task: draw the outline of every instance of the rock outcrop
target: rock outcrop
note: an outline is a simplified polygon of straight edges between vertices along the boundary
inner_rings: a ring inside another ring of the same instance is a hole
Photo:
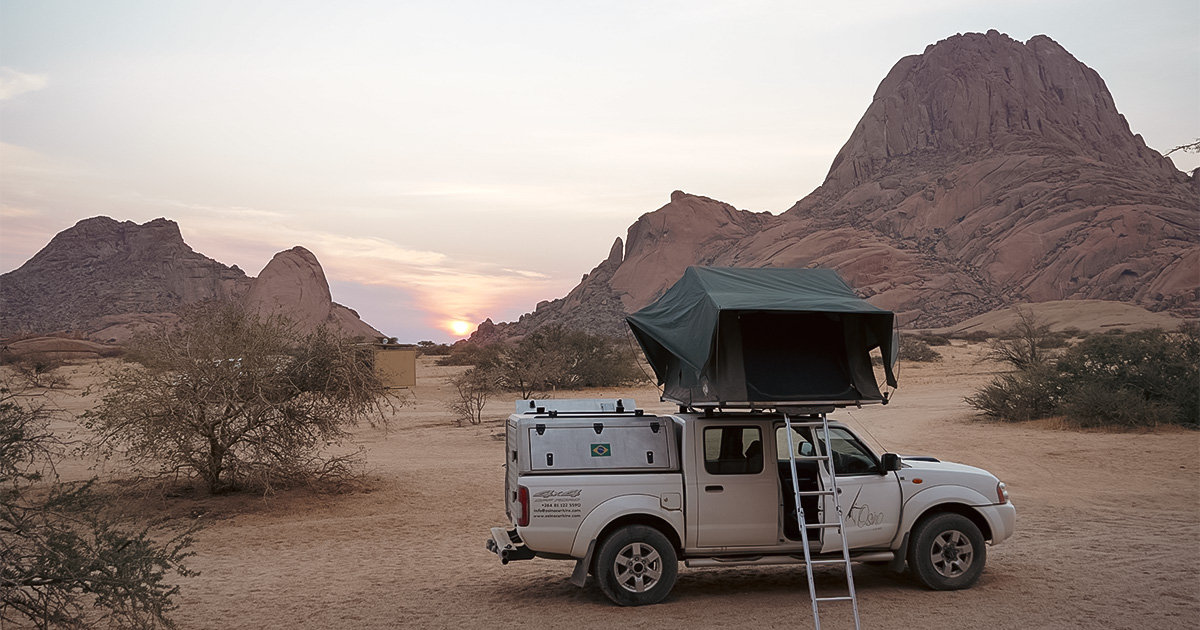
[[[626,240],[616,238],[607,258],[582,278],[580,283],[566,297],[538,304],[534,312],[522,316],[518,322],[482,325],[471,337],[472,342],[479,343],[516,338],[545,325],[557,325],[609,336],[624,335],[624,315],[656,299],[681,275],[687,266],[697,264],[717,264],[716,257],[750,236],[758,233],[774,219],[770,214],[744,211],[708,198],[676,191],[671,194],[671,201],[658,210],[642,215],[628,230]]]
[[[944,325],[999,304],[1074,299],[1129,301],[1151,310],[1196,314],[1200,299],[1200,204],[1189,178],[1132,133],[1100,76],[1046,36],[1036,36],[1024,45],[994,31],[952,37],[898,62],[878,89],[873,102],[836,158],[823,185],[780,217],[820,226],[850,226],[879,236],[977,280],[965,312],[943,294],[919,291],[920,301],[889,300],[919,325]]]
[[[1114,300],[1181,315],[1200,314],[1200,207],[1196,177],[1184,175],[1131,131],[1100,76],[1048,37],[1037,36],[1024,43],[993,31],[953,36],[898,62],[881,83],[868,109],[834,159],[823,184],[780,216],[742,212],[717,201],[676,192],[669,204],[638,219],[630,229],[621,261],[612,254],[565,298],[546,303],[514,324],[495,324],[490,337],[516,336],[551,322],[607,334],[623,334],[622,314],[648,304],[680,276],[686,265],[832,267],[875,304],[896,311],[903,326],[943,327],[1010,304],[1056,300]]]
[[[21,267],[0,277],[0,338],[40,333],[71,332],[104,342],[124,343],[137,331],[178,321],[178,313],[187,306],[211,300],[242,301],[256,313],[281,312],[307,330],[322,324],[334,325],[350,336],[378,337],[383,335],[360,320],[355,312],[332,301],[323,270],[313,254],[300,247],[278,254],[255,280],[236,267],[229,267],[194,251],[184,242],[176,222],[160,218],[141,225],[100,216],[81,221],[55,236],[51,242]]]
[[[211,299],[237,299],[244,294],[251,281],[237,266],[229,267],[194,251],[183,241],[177,223],[161,218],[139,225],[130,221],[120,222],[107,217],[96,217],[82,220],[60,233],[21,267],[0,277],[0,338],[19,333],[44,333],[66,331],[89,333],[101,329],[100,323],[117,324],[128,314],[169,314],[191,304]]]
[[[248,310],[263,317],[281,314],[297,322],[301,330],[310,331],[321,325],[336,327],[352,336],[379,337],[384,335],[360,320],[357,313],[333,301],[325,274],[315,255],[300,245],[277,253],[252,282],[245,297],[245,303]]]

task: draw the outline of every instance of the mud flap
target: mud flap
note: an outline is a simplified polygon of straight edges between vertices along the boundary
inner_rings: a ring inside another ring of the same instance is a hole
[[[584,587],[586,583],[589,568],[591,564],[595,547],[596,541],[592,540],[589,544],[589,546],[584,558],[578,560],[569,581],[572,584],[578,587]]]
[[[905,532],[899,549],[895,550],[893,559],[888,563],[888,568],[895,573],[901,573],[905,570],[906,560],[909,544],[909,532]]]

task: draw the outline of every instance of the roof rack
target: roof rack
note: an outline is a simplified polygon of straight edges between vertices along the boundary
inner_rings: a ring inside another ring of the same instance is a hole
[[[709,409],[727,411],[739,410],[744,411],[776,411],[794,413],[796,409],[816,409],[824,411],[805,411],[802,413],[828,413],[838,408],[856,407],[860,409],[863,405],[874,404],[888,404],[887,396],[879,400],[802,401],[709,401],[689,402],[664,395],[661,400],[697,410],[705,410]]]
[[[632,399],[561,399],[539,400],[518,400],[515,404],[517,414],[566,413],[634,413],[637,409],[636,402]]]

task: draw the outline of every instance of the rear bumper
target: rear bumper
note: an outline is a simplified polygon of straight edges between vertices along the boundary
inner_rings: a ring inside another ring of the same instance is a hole
[[[497,554],[502,564],[506,564],[510,561],[532,559],[535,555],[533,551],[526,546],[520,538],[516,530],[506,530],[502,527],[495,527],[490,529],[490,538],[486,541],[485,548],[489,551]]]

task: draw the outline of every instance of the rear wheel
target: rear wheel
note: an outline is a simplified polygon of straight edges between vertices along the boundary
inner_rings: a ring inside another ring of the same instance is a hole
[[[595,575],[602,591],[614,603],[624,606],[634,606],[658,603],[669,594],[677,575],[677,558],[674,547],[662,533],[652,527],[641,525],[631,525],[616,530],[601,544],[595,567]]]
[[[986,548],[984,539],[979,529],[970,519],[956,513],[943,513],[924,519],[916,526],[908,554],[908,562],[919,581],[929,588],[936,590],[956,590],[968,588],[978,580],[983,570],[986,559]]]

